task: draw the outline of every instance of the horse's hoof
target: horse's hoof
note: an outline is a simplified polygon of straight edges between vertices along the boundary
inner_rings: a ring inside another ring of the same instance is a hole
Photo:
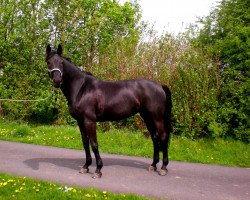
[[[157,173],[161,176],[163,176],[167,175],[168,171],[167,169],[162,169]]]
[[[89,169],[87,168],[81,167],[79,173],[84,174],[84,173],[88,173],[89,171]]]
[[[156,171],[157,169],[157,167],[155,166],[150,165],[148,169],[148,171]]]
[[[99,172],[97,173],[96,171],[92,177],[93,179],[100,178],[101,178],[102,174],[103,173]]]

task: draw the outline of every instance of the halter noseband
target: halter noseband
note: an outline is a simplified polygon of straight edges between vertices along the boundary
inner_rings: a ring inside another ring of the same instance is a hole
[[[62,72],[59,68],[55,68],[51,70],[48,70],[48,71],[50,75],[51,76],[54,71],[59,71],[60,75],[61,76],[62,76]]]

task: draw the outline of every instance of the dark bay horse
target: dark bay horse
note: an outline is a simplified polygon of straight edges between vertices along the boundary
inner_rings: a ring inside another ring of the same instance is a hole
[[[154,149],[153,163],[149,167],[149,171],[157,171],[156,165],[159,161],[159,152],[163,151],[163,161],[162,166],[158,173],[161,175],[167,175],[169,137],[171,128],[170,121],[171,109],[172,105],[171,100],[171,93],[168,87],[146,79],[141,79],[127,80],[112,82],[103,81],[95,77],[88,73],[81,71],[70,62],[62,56],[62,46],[59,44],[57,51],[52,51],[49,44],[46,49],[47,54],[46,59],[49,74],[55,87],[60,88],[67,99],[70,113],[77,122],[79,126],[86,155],[86,162],[80,170],[80,173],[88,173],[92,161],[89,144],[90,144],[95,155],[97,167],[93,178],[102,176],[101,170],[103,163],[98,150],[98,145],[96,131],[96,121],[108,121],[117,120],[129,117],[139,112],[143,119],[152,138]]]

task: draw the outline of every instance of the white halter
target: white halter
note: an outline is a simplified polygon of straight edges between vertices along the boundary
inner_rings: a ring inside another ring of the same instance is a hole
[[[54,71],[59,71],[59,72],[62,77],[62,72],[59,68],[55,68],[51,70],[48,70],[48,71],[51,76]]]

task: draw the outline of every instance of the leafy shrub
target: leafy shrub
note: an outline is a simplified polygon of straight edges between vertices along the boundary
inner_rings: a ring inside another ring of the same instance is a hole
[[[249,71],[249,40],[250,36],[249,21],[249,9],[248,2],[244,0],[222,0],[211,12],[206,18],[201,18],[200,23],[204,26],[196,34],[193,41],[195,45],[196,45],[206,53],[219,60],[218,67],[219,68],[222,82],[218,96],[218,109],[216,113],[217,118],[216,122],[222,126],[225,131],[224,135],[242,140],[246,142],[250,142],[249,121],[250,105],[249,92],[250,94],[249,85],[250,76]]]
[[[27,125],[21,125],[19,126],[11,132],[12,136],[15,137],[25,137],[29,135],[30,135],[31,130],[29,126]]]

